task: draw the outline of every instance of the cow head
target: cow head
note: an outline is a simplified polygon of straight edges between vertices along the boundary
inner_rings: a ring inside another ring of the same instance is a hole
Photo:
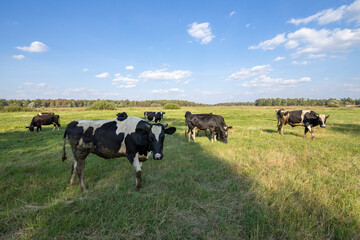
[[[326,126],[325,124],[327,119],[330,115],[319,114],[315,115],[317,116],[317,120],[319,125],[321,126],[319,127],[325,128]]]
[[[165,138],[165,134],[167,134],[171,135],[176,132],[176,128],[174,127],[166,128],[168,124],[164,125],[159,123],[155,124],[148,124],[148,123],[143,125],[136,128],[136,133],[140,135],[141,137],[137,139],[137,144],[142,145],[149,145],[150,150],[153,152],[153,159],[157,160],[161,160],[163,157],[163,152],[162,154],[163,147],[163,143]]]
[[[220,136],[223,142],[226,143],[227,143],[228,131],[228,130],[232,128],[232,126],[227,126],[225,125],[223,129],[220,133]]]
[[[34,126],[31,125],[25,128],[28,128],[30,132],[33,132],[34,130]]]

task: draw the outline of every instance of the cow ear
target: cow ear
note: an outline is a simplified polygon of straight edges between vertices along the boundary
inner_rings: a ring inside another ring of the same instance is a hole
[[[232,126],[228,126],[228,129],[232,129]]]
[[[26,128],[30,128],[28,125]]]
[[[166,129],[165,128],[164,133],[166,134],[173,135],[171,134],[175,133],[176,129],[175,127],[171,127]]]
[[[324,117],[327,119],[330,115],[331,114],[327,115]]]
[[[126,112],[121,112],[123,113],[118,113],[117,115],[117,119],[120,121],[124,121],[123,120],[127,119],[128,116]]]
[[[162,114],[165,114],[165,112],[162,112]]]
[[[148,135],[150,129],[150,125],[146,124],[144,125],[143,125],[139,127],[138,126],[135,130],[136,133],[142,136],[147,135]]]

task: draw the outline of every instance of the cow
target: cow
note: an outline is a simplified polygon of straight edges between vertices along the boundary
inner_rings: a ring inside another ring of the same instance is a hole
[[[42,131],[42,125],[49,125],[53,124],[54,125],[53,129],[54,131],[57,125],[59,131],[60,126],[59,119],[60,121],[60,117],[59,115],[51,114],[47,114],[41,113],[43,114],[39,114],[34,117],[33,118],[30,124],[31,125],[25,128],[28,128],[30,132],[32,132],[34,131],[34,127],[37,127],[37,133],[39,130]]]
[[[162,119],[164,114],[166,113],[164,112],[144,112],[144,114],[145,120],[150,121],[154,121],[155,123],[159,123]]]
[[[226,125],[223,117],[219,115],[209,114],[191,114],[191,112],[186,112],[185,116],[186,120],[186,124],[188,125],[188,129],[187,133],[189,142],[191,141],[190,134],[195,143],[196,142],[195,135],[195,130],[199,129],[200,130],[210,130],[211,136],[211,142],[216,141],[215,135],[220,134],[220,136],[221,140],[225,143],[227,143],[228,131],[228,129],[231,129],[232,127]]]
[[[331,115],[317,114],[316,112],[309,110],[284,111],[281,111],[284,109],[281,109],[277,111],[277,117],[279,120],[280,124],[278,124],[278,131],[280,135],[283,135],[283,127],[287,124],[291,125],[292,127],[299,126],[305,126],[304,137],[305,139],[307,132],[310,132],[312,136],[312,140],[315,140],[315,136],[314,136],[312,127],[314,127],[320,125],[320,127],[324,128],[327,126],[325,125],[327,118]]]
[[[128,117],[126,113],[119,113],[115,119],[93,121],[85,120],[73,121],[67,127],[64,134],[62,160],[66,159],[65,145],[67,136],[74,156],[74,161],[71,173],[70,185],[74,185],[76,180],[76,174],[80,182],[80,187],[83,192],[87,192],[84,182],[84,177],[85,159],[91,153],[106,159],[122,157],[127,157],[134,170],[136,178],[136,190],[140,190],[141,186],[141,169],[142,163],[146,161],[152,154],[153,160],[160,160],[164,157],[162,152],[165,134],[171,135],[177,131],[175,127],[165,128],[168,126],[159,123],[151,124],[140,118],[136,117]]]

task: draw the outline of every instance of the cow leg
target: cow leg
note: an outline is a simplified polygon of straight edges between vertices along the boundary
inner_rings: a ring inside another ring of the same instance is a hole
[[[280,135],[283,135],[283,128],[285,124],[281,123],[278,128],[278,131]]]
[[[70,186],[74,186],[76,182],[76,170],[77,162],[78,161],[74,160],[74,164],[73,162],[71,173]]]
[[[211,131],[211,140],[212,144],[215,138],[215,135],[214,131],[209,130]],[[216,140],[215,139],[215,141],[216,141]]]
[[[72,146],[73,153],[74,157],[74,163],[72,167],[72,172],[70,181],[70,185],[72,186],[75,184],[76,180],[76,174],[78,177],[80,182],[80,186],[81,190],[85,193],[87,192],[86,187],[84,183],[84,178],[85,160],[86,158],[89,153],[89,151],[88,149],[80,148],[80,149],[74,146],[75,147]]]
[[[312,140],[315,140],[315,135],[314,137],[313,131],[309,123],[305,123],[304,126],[305,124],[305,134],[307,133],[306,129],[310,132],[312,136]],[[303,136],[305,137],[305,135]]]
[[[76,174],[78,175],[80,182],[80,187],[82,191],[86,193],[87,192],[84,182],[84,173],[85,163],[85,159],[79,159],[77,162],[76,170]]]
[[[56,127],[56,123],[54,122],[52,123],[53,125],[54,126],[52,131],[54,131]]]
[[[187,133],[188,137],[188,142],[192,141],[191,140],[191,136],[190,138],[191,132],[191,130],[189,128]]]
[[[136,189],[138,192],[141,188],[141,170],[142,162],[139,161],[139,155],[140,154],[136,153],[134,159],[133,157],[132,165],[135,173],[136,179]]]
[[[307,127],[305,127],[304,135],[304,139],[305,138],[308,131],[309,131]]]
[[[194,141],[195,142],[196,142],[195,133],[195,128],[190,132],[192,133],[192,137]]]

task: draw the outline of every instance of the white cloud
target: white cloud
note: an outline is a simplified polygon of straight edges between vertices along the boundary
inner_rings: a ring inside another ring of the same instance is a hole
[[[300,62],[296,61],[292,61],[291,64],[294,65],[306,65],[310,63],[311,62],[305,61]]]
[[[307,58],[312,59],[323,58],[327,56],[325,53],[321,53],[323,54],[309,54],[307,57]]]
[[[126,66],[125,69],[128,70],[133,70],[134,68],[134,66],[128,65],[130,66]]]
[[[360,77],[355,77],[351,79],[354,81],[360,81]]]
[[[24,85],[28,86],[32,86],[34,84],[30,82],[25,82]]]
[[[280,61],[285,59],[285,57],[281,57],[280,56],[276,57],[273,61]]]
[[[231,17],[237,13],[234,11],[232,11],[229,15],[229,17]]]
[[[355,0],[352,4],[348,5],[343,5],[334,10],[334,9],[331,8],[323,10],[311,16],[304,18],[294,19],[294,18],[288,21],[288,23],[291,23],[295,25],[304,24],[306,24],[313,21],[317,21],[318,24],[323,25],[339,21],[345,18],[346,19],[351,22],[354,21],[358,24],[360,23],[360,0]]]
[[[98,78],[105,78],[109,77],[109,73],[108,72],[104,72],[104,73],[99,74],[94,77]]]
[[[161,70],[151,71],[145,71],[139,74],[139,78],[157,80],[180,80],[188,77],[191,76],[192,72],[190,71],[177,70],[170,72],[165,71],[168,69],[159,69]]]
[[[347,7],[347,15],[348,21],[355,21],[359,26],[360,22],[360,0],[357,0],[352,3],[352,4]]]
[[[47,46],[43,43],[38,41],[35,41],[31,43],[30,46],[16,47],[17,49],[28,52],[34,52],[39,53],[48,51],[49,47]]]
[[[23,55],[13,55],[12,57],[17,60],[21,60],[25,58],[25,56]]]
[[[194,37],[196,40],[201,41],[201,44],[207,44],[211,42],[214,37],[215,39],[215,35],[212,34],[209,22],[199,23],[195,22],[191,24],[190,24],[188,29],[187,32],[188,32],[190,36]]]
[[[90,70],[87,68],[85,68],[81,71],[84,72],[88,72]]]
[[[272,50],[286,41],[285,37],[285,33],[281,34],[279,34],[272,39],[264,41],[265,42],[261,42],[256,46],[250,46],[249,49],[260,49],[258,48],[265,50]]]
[[[116,87],[119,88],[131,88],[136,87],[136,86],[139,81],[138,79],[135,79],[130,76],[132,75],[128,75],[125,77],[120,74],[121,73],[116,73],[118,74],[115,74],[115,78],[111,81],[113,81],[113,85],[116,85],[118,86]],[[119,82],[123,84],[119,85],[118,84]]]
[[[360,29],[336,29],[332,30],[322,29],[318,30],[310,28],[302,28],[292,33],[289,33],[287,37],[291,40],[297,41],[300,44],[296,51],[296,55],[318,53],[323,54],[326,52],[344,52],[348,51],[352,48],[360,47]]]
[[[298,79],[290,79],[276,78],[272,78],[266,75],[262,75],[253,79],[242,84],[241,85],[241,86],[246,87],[251,87],[272,88],[278,88],[276,89],[287,87],[295,87],[297,83],[307,82],[311,82],[311,78],[309,77],[305,77]]]
[[[269,65],[258,65],[260,66],[255,66],[251,68],[243,68],[238,72],[234,73],[227,78],[227,80],[241,80],[257,76],[262,74],[266,74],[272,71],[271,66]]]
[[[248,49],[256,49],[260,48],[266,50],[272,50],[276,47],[282,44],[289,49],[295,49],[295,57],[302,55],[305,55],[310,57],[323,56],[327,52],[347,52],[355,48],[360,47],[360,29],[341,29],[337,28],[332,30],[324,29],[317,30],[312,28],[306,28],[304,27],[294,32],[290,33],[285,37],[284,34],[278,34],[275,38],[262,42],[257,46],[252,46]],[[310,55],[315,54],[317,55]]]
[[[248,28],[250,27],[250,24],[247,24],[245,25],[247,29]]]
[[[177,93],[184,92],[184,90],[177,88],[172,88],[170,89],[165,89],[153,90],[152,93],[155,94],[164,94],[173,93]]]
[[[40,87],[44,87],[48,85],[44,83],[43,83],[41,83],[36,86]]]

